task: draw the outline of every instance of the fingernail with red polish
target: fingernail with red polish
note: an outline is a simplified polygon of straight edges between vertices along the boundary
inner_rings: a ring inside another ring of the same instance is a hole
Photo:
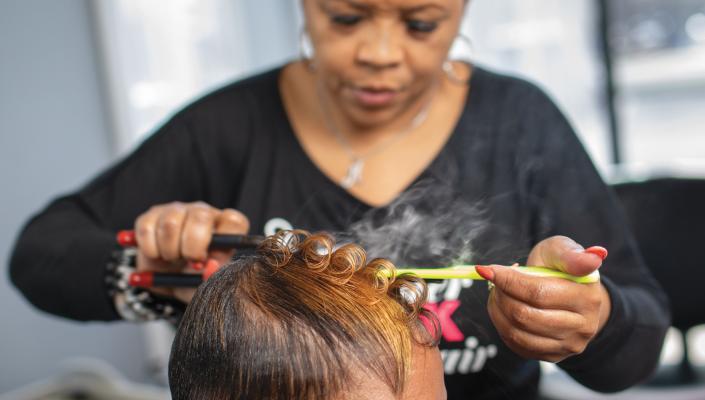
[[[475,267],[476,271],[480,276],[489,281],[493,281],[495,277],[495,274],[492,268],[487,266],[481,266],[479,265]]]
[[[603,260],[607,259],[608,254],[608,250],[606,248],[599,246],[593,246],[584,250],[585,253],[593,254],[598,256],[599,257]]]
[[[205,267],[204,263],[199,261],[194,261],[190,262],[190,267],[195,270],[203,270]]]
[[[209,280],[210,276],[217,272],[220,267],[220,265],[218,261],[214,259],[208,259],[205,265],[205,270],[203,274],[204,280]]]

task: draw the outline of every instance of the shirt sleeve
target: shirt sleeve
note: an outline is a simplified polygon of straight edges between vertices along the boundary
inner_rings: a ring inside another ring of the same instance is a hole
[[[666,296],[643,262],[622,211],[612,191],[602,180],[568,122],[557,107],[539,90],[534,88],[530,92],[528,104],[521,128],[529,152],[519,155],[517,165],[528,174],[530,201],[534,210],[533,235],[537,241],[553,235],[566,235],[584,246],[601,245],[609,249],[609,256],[601,267],[602,281],[611,298],[611,313],[607,323],[582,354],[571,357],[559,363],[560,367],[585,386],[597,391],[610,392],[622,390],[646,379],[657,365],[663,340],[670,323],[670,313]]]
[[[180,111],[131,153],[78,191],[56,199],[29,221],[18,237],[10,261],[10,279],[32,304],[46,312],[77,320],[113,320],[119,318],[108,295],[104,281],[106,265],[111,253],[117,247],[115,235],[119,230],[133,229],[136,218],[153,206],[177,201],[184,202],[203,201],[217,208],[233,207],[233,199],[239,195],[255,126],[254,120],[270,116],[272,98],[277,92],[278,68],[221,88],[202,97]]]
[[[175,201],[193,201],[204,197],[204,167],[200,148],[183,116],[177,116],[155,133],[134,152],[76,192],[56,199],[30,220],[19,235],[10,262],[10,276],[13,283],[33,305],[47,312],[78,320],[112,320],[118,317],[105,289],[105,267],[111,252],[116,247],[115,234],[120,229],[132,229],[136,217],[153,205]]]

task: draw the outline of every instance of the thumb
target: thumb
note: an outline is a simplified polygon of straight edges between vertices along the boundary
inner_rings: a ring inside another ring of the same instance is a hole
[[[595,246],[585,249],[570,238],[562,236],[554,236],[541,242],[534,248],[529,256],[528,265],[533,266],[541,266],[556,269],[573,275],[580,276],[588,275],[598,269],[608,254],[607,249],[600,246]]]
[[[601,267],[608,254],[608,252],[606,248],[599,246],[593,246],[581,251],[567,252],[564,255],[564,271],[572,275],[581,276],[588,275]]]

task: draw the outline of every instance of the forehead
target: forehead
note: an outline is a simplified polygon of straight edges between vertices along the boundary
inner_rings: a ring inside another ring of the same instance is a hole
[[[446,393],[444,379],[444,373],[442,359],[438,348],[428,348],[416,345],[412,357],[412,367],[404,394],[402,398],[405,400],[446,400]]]
[[[463,4],[465,0],[313,0],[325,4],[334,4],[347,5],[356,8],[387,10],[405,10],[429,8],[437,8],[450,9]]]
[[[353,369],[350,386],[346,392],[338,396],[333,400],[447,400],[441,354],[437,347],[430,348],[414,343],[411,360],[411,369],[407,377],[405,390],[400,396],[395,396],[386,384],[363,367]]]

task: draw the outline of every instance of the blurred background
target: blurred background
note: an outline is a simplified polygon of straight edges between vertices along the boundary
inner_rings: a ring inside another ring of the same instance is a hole
[[[222,84],[297,58],[301,23],[297,0],[0,0],[0,182],[3,194],[0,215],[0,259],[7,260],[16,234],[28,217],[59,194],[74,189],[136,145],[170,115],[196,97]],[[606,181],[614,183],[640,181],[662,177],[705,179],[705,0],[473,0],[462,30],[472,43],[459,43],[453,55],[484,66],[532,80],[546,90],[565,111]],[[10,285],[4,272],[0,277],[0,398],[28,398],[69,377],[79,382],[94,375],[119,384],[117,389],[139,398],[166,398],[164,367],[169,348],[167,327],[157,324],[140,326],[124,323],[77,323],[42,314],[31,307]],[[702,327],[691,330],[688,352],[694,366],[705,366],[705,338]],[[685,351],[675,332],[673,341],[663,358],[664,365],[677,364]]]

